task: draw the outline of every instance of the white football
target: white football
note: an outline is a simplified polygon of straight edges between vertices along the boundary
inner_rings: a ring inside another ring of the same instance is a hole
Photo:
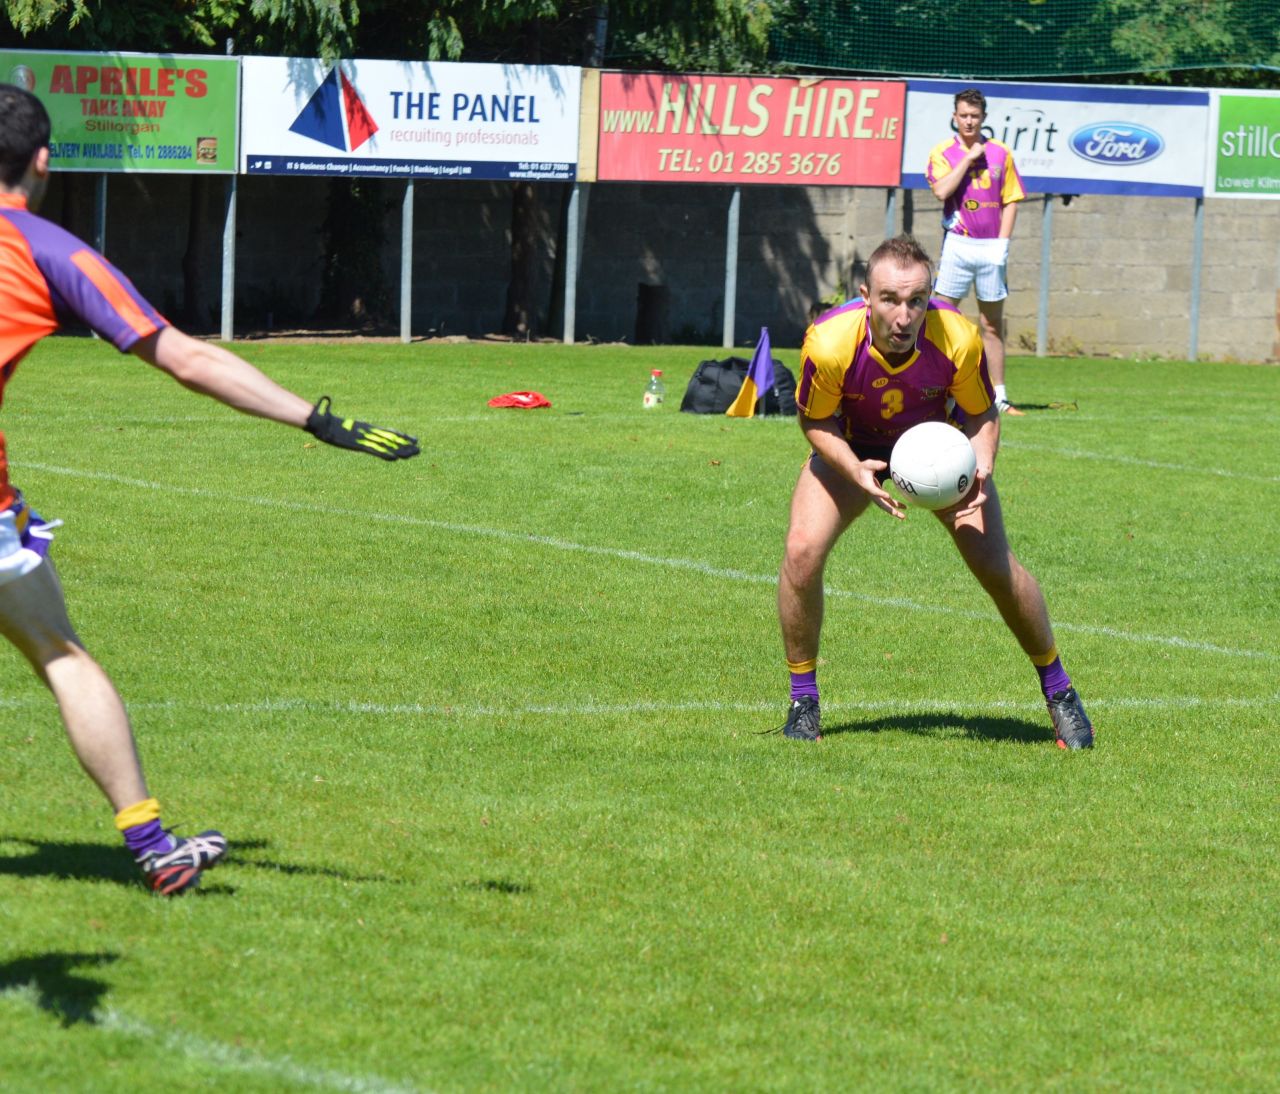
[[[891,452],[890,471],[893,482],[909,501],[930,511],[951,507],[966,495],[973,484],[977,466],[976,455],[970,441],[961,431],[943,422],[932,421],[919,424],[909,429],[899,437]]]

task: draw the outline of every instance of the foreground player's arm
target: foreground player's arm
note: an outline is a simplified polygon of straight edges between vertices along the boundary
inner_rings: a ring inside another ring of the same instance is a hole
[[[885,511],[900,519],[905,517],[905,505],[882,488],[876,480],[876,472],[884,470],[887,464],[878,460],[860,460],[851,448],[833,418],[810,418],[801,413],[798,420],[806,438],[814,450],[826,464],[868,495],[872,502]]]
[[[213,398],[241,412],[301,428],[305,425],[312,408],[305,399],[283,388],[246,361],[222,347],[193,338],[170,326],[138,341],[131,349],[134,354],[165,372],[189,389]]]
[[[948,390],[965,417],[964,431],[976,453],[975,485],[962,501],[956,515],[962,515],[980,507],[988,499],[985,485],[993,472],[1000,434],[1000,422],[981,338],[976,327],[957,312],[932,312],[930,337],[942,347],[956,366],[956,374]]]
[[[301,428],[328,444],[373,455],[386,460],[406,459],[419,454],[416,438],[399,432],[331,414],[327,395],[314,405],[284,388],[237,355],[217,345],[195,339],[172,327],[165,327],[130,346],[132,352],[168,374],[189,389],[215,399],[241,412]]]
[[[986,501],[988,496],[986,485],[992,474],[999,443],[1000,419],[998,410],[993,406],[981,414],[968,417],[964,425],[964,431],[974,449],[977,460],[974,487],[957,506],[954,511],[954,516],[961,517],[978,510]]]

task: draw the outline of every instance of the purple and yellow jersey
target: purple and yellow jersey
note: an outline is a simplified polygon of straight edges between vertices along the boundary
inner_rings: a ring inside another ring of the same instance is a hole
[[[984,145],[984,154],[970,167],[966,181],[945,200],[943,210],[943,228],[959,235],[982,239],[998,237],[1003,206],[1023,200],[1026,194],[1009,148],[999,141],[987,140]],[[957,136],[937,144],[930,153],[926,176],[931,185],[948,175],[964,157],[966,149]]]
[[[69,232],[29,211],[21,194],[0,194],[0,403],[6,384],[24,355],[36,343],[67,321],[81,322],[125,353],[137,342],[169,324],[140,294],[127,278],[101,256]],[[3,434],[0,434],[0,511],[12,505],[16,495],[9,483]]]
[[[802,350],[802,372],[796,399],[801,413],[815,420],[835,416],[855,453],[862,446],[890,447],[906,429],[925,421],[945,421],[948,395],[969,415],[980,415],[995,404],[979,330],[948,302],[931,299],[911,358],[899,366],[890,365],[872,344],[867,304],[859,299],[821,316],[807,331]]]

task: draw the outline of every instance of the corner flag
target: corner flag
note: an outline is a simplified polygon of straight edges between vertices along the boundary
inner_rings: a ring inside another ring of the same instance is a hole
[[[747,375],[737,396],[734,401],[725,412],[726,416],[742,417],[749,418],[754,416],[757,401],[773,388],[775,382],[769,335],[767,328],[762,328],[759,340],[748,370]]]

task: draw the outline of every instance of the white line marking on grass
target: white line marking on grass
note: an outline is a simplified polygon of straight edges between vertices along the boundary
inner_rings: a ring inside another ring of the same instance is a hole
[[[1064,457],[1130,465],[1189,474],[1204,474],[1236,480],[1272,484],[1280,483],[1280,476],[1265,476],[1205,465],[1189,465],[1145,459],[1119,454],[1023,443],[1016,441],[1002,441],[1001,447],[1018,451],[1045,453]]]
[[[221,424],[253,424],[256,419],[247,415],[229,413],[224,415],[215,414],[165,415],[113,414],[110,420],[112,428],[141,425],[192,424],[216,425]],[[75,422],[87,422],[99,425],[103,422],[103,415],[99,413],[84,414],[73,411],[51,414],[41,414],[39,420],[41,424]],[[33,415],[28,415],[31,425],[35,425],[37,418]],[[29,424],[22,421],[22,415],[14,415],[20,424]]]
[[[127,702],[130,712],[193,710],[208,714],[265,714],[287,712],[334,713],[398,717],[466,718],[565,717],[659,713],[759,713],[777,711],[786,704],[780,699],[751,701],[685,700],[642,700],[626,702],[602,702],[594,700],[553,704],[381,703],[353,700],[276,699],[231,703],[170,700]],[[943,699],[823,700],[823,710],[874,713],[951,713],[959,711],[983,712],[993,710],[1044,711],[1042,699]],[[1088,709],[1172,709],[1192,707],[1247,709],[1271,708],[1280,702],[1280,694],[1267,696],[1235,697],[1172,696],[1111,698],[1087,696]],[[0,700],[0,710],[49,705],[50,700],[45,695]]]
[[[276,1058],[266,1057],[232,1046],[177,1030],[159,1029],[112,1008],[95,1010],[83,1023],[90,1028],[154,1043],[168,1052],[177,1052],[200,1063],[228,1072],[268,1076],[293,1085],[352,1092],[356,1094],[413,1094],[420,1089],[390,1082],[375,1076],[351,1075],[336,1071],[305,1067],[285,1056]],[[40,1006],[38,989],[34,983],[0,989],[0,999],[23,1002],[35,1008]]]
[[[778,710],[786,704],[778,699],[747,702],[710,700],[692,701],[642,701],[607,703],[589,700],[576,704],[480,705],[456,704],[387,704],[353,701],[268,700],[257,703],[229,704],[188,704],[207,713],[268,713],[283,710],[310,710],[403,717],[410,716],[491,718],[495,717],[617,715],[645,713],[760,713]],[[1044,711],[1044,700],[988,700],[924,699],[912,700],[823,701],[824,710],[873,713],[948,713],[957,711],[1022,710]],[[1253,698],[1149,697],[1112,699],[1089,697],[1088,708],[1126,709],[1164,709],[1203,705],[1249,709],[1274,706],[1280,699],[1280,695]],[[154,704],[129,704],[131,710],[175,705],[167,701]]]
[[[687,571],[738,582],[766,585],[776,585],[776,574],[761,574],[716,566],[696,560],[652,555],[636,550],[583,544],[550,536],[399,514],[378,513],[275,498],[256,497],[132,478],[111,473],[80,470],[39,463],[25,463],[24,467],[52,474],[114,483],[141,489],[297,512],[304,512],[440,530],[522,544],[535,544],[556,550],[629,561]],[[1102,636],[1118,640],[1168,646],[1192,651],[1266,660],[1280,660],[1280,654],[1218,645],[1182,637],[1135,633],[1098,625],[1054,622],[1055,630]],[[955,616],[986,622],[999,620],[995,612],[956,608],[940,604],[925,604],[905,598],[888,598],[828,587],[826,591],[829,597],[850,599],[880,607],[890,607],[929,614]]]

